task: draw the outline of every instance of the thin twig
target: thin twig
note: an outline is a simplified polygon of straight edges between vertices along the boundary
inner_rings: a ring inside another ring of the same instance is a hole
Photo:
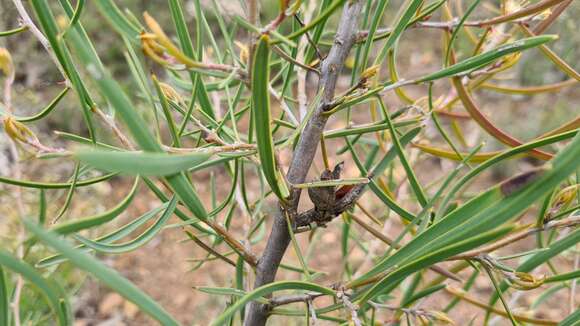
[[[270,305],[275,306],[279,306],[293,303],[302,302],[306,302],[311,301],[314,299],[325,295],[326,294],[316,293],[306,293],[308,294],[293,295],[281,296],[270,299]]]
[[[70,88],[70,82],[64,69],[61,65],[56,56],[50,44],[44,35],[36,26],[26,10],[23,5],[21,0],[12,0],[17,10],[23,21],[23,24],[26,25],[45,49],[53,62],[56,64],[57,68],[63,77],[65,81],[65,86]]]

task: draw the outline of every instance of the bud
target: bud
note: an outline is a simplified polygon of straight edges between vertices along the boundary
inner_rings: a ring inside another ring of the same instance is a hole
[[[27,127],[10,116],[7,116],[3,122],[4,128],[9,137],[16,141],[20,141],[26,143],[35,142],[37,139],[34,133]]]
[[[151,37],[150,34],[142,34],[141,38],[144,52],[154,60],[162,65],[166,65],[170,63],[165,58],[166,55],[178,62],[190,68],[200,68],[200,63],[195,61],[183,53],[170,39],[165,33],[158,22],[146,12],[143,15],[146,25],[151,31],[154,38]],[[153,42],[150,41],[152,38]]]
[[[361,75],[361,79],[370,79],[374,77],[376,75],[380,68],[380,65],[374,65],[370,67],[366,69],[365,69]]]
[[[513,273],[508,273],[506,281],[514,288],[519,290],[523,290],[523,291],[535,289],[539,287],[544,284],[545,278],[545,274],[538,278],[529,273],[519,272],[515,272]]]
[[[159,85],[162,92],[167,99],[174,102],[178,104],[180,104],[184,103],[184,102],[180,94],[172,87],[168,84],[159,81]]]
[[[56,18],[56,22],[58,26],[62,29],[63,29],[67,27],[69,23],[68,18],[67,18],[63,15],[58,15]]]
[[[567,207],[572,203],[576,196],[577,191],[580,186],[580,183],[575,185],[569,186],[559,191],[556,195],[548,212],[545,217],[544,222],[545,223],[551,220],[555,214],[563,208]]]
[[[448,315],[443,312],[439,311],[429,311],[428,310],[427,315],[430,320],[436,324],[445,325],[455,325],[454,321],[448,317]]]
[[[170,63],[163,57],[165,56],[163,48],[155,41],[157,37],[153,34],[147,33],[141,33],[140,37],[141,41],[142,48],[145,55],[161,65],[165,66]]]
[[[244,44],[238,41],[234,41],[235,45],[240,49],[240,59],[242,62],[247,64],[249,59],[249,52],[248,47]]]
[[[149,29],[157,36],[161,39],[168,39],[168,38],[159,24],[152,16],[147,13],[149,12],[144,12],[143,16],[146,24]]]
[[[14,72],[12,57],[6,48],[1,48],[0,46],[0,71],[1,71],[7,76],[11,76]]]

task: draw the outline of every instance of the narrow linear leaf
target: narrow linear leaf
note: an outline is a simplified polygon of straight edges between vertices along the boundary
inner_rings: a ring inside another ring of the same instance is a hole
[[[480,68],[506,55],[526,50],[554,40],[559,37],[555,35],[543,35],[539,36],[526,38],[503,45],[495,49],[472,57],[436,72],[420,78],[416,81],[423,82],[431,81],[446,77],[453,76]]]
[[[77,219],[67,222],[59,224],[50,230],[60,234],[68,234],[74,232],[101,225],[112,220],[126,210],[129,205],[132,201],[135,195],[140,180],[137,177],[129,193],[119,204],[107,211],[96,215]]]
[[[249,302],[257,299],[273,292],[277,291],[293,289],[298,290],[312,291],[333,296],[335,296],[335,291],[331,289],[313,283],[297,281],[282,281],[268,284],[258,288],[248,293],[242,297],[227,309],[213,321],[212,325],[217,326],[224,325],[224,322],[234,315],[239,310]]]
[[[101,252],[109,254],[119,254],[133,251],[146,244],[162,229],[165,223],[172,215],[176,207],[177,201],[177,197],[173,197],[166,209],[158,220],[139,236],[132,240],[124,243],[119,243],[111,244],[94,241],[78,235],[75,236],[76,239],[88,247],[98,252]]]
[[[578,326],[580,319],[580,309],[577,309],[576,311],[571,314],[559,323],[558,326]]]
[[[139,289],[132,283],[114,270],[108,267],[96,259],[74,248],[66,241],[58,238],[54,233],[46,231],[34,223],[27,220],[23,220],[26,228],[43,242],[61,253],[79,268],[84,270],[93,275],[102,282],[121,295],[138,306],[144,312],[158,321],[163,325],[173,326],[180,324],[172,317],[150,297]]]
[[[138,38],[141,28],[136,26],[127,19],[112,0],[100,0],[98,1],[94,1],[98,9],[105,18],[113,27],[118,32],[126,37],[130,41],[138,45],[139,40]]]
[[[120,172],[124,174],[152,176],[166,176],[190,169],[206,161],[212,155],[205,153],[177,154],[175,155],[164,153],[138,152],[129,152],[111,151],[90,149],[75,151],[74,156],[81,161],[94,167],[103,170],[113,172]]]
[[[73,182],[61,182],[63,183],[55,182],[38,182],[26,180],[22,180],[5,177],[0,177],[0,183],[4,183],[18,186],[26,188],[53,189],[62,189],[69,188]],[[77,181],[76,186],[77,188],[80,187],[92,185],[109,179],[116,175],[116,173],[111,173],[105,175],[85,180]]]
[[[389,35],[387,40],[381,51],[375,60],[375,64],[378,64],[385,59],[389,51],[396,44],[404,30],[406,29],[410,20],[412,19],[416,12],[423,2],[423,0],[410,0],[408,5],[403,13],[399,18],[396,23],[392,31]]]
[[[0,263],[0,325],[5,326],[9,325],[10,316],[9,301],[9,297],[8,286],[5,272]]]
[[[33,267],[11,255],[11,254],[0,249],[0,265],[5,267],[21,275],[37,287],[45,297],[53,311],[55,312],[58,318],[58,324],[62,326],[69,325],[72,321],[69,315],[70,313],[70,308],[67,313],[68,301],[61,288],[51,281],[46,279],[37,271]]]
[[[0,37],[4,37],[13,35],[24,31],[28,30],[28,26],[27,25],[23,25],[23,26],[9,30],[0,32]]]
[[[99,237],[95,241],[103,243],[111,243],[129,235],[138,229],[150,220],[154,218],[159,212],[166,208],[169,202],[162,205],[151,210],[136,218],[125,225],[109,233]],[[35,264],[35,267],[40,268],[45,268],[65,261],[68,259],[59,253],[42,259]],[[91,251],[84,245],[79,245],[74,248],[85,252]]]
[[[15,119],[20,122],[31,122],[42,119],[43,118],[53,111],[53,109],[57,106],[61,99],[63,99],[70,89],[69,87],[65,87],[49,104],[48,106],[43,109],[38,113],[32,116],[28,117],[16,117]]]
[[[280,175],[276,165],[275,155],[271,129],[270,96],[268,91],[270,70],[269,64],[270,54],[269,36],[263,35],[256,46],[252,71],[252,115],[254,122],[258,152],[260,158],[262,170],[265,177],[272,190],[281,200],[288,196],[288,190],[283,180],[278,176]]]

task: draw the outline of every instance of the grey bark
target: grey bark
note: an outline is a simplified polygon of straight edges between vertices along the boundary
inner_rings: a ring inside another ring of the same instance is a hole
[[[323,114],[325,109],[333,100],[337,81],[346,59],[355,41],[358,30],[358,21],[363,3],[359,0],[345,2],[333,45],[326,59],[322,62],[321,71],[321,78],[319,82],[319,91],[323,93],[321,103],[315,110],[308,121],[296,147],[287,175],[288,181],[293,184],[303,183],[315,156],[320,138],[328,118]],[[296,216],[296,212],[300,196],[300,189],[293,189],[290,202],[286,207],[287,211],[279,205],[279,212],[275,216],[270,235],[265,250],[256,267],[256,276],[254,288],[273,282],[280,263],[291,240],[288,231],[285,215],[287,213],[292,217]],[[244,325],[249,326],[261,326],[266,324],[270,307],[252,301],[248,306]]]

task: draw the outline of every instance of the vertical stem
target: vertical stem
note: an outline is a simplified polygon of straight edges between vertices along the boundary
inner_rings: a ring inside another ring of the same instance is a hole
[[[325,108],[334,98],[336,84],[346,58],[354,44],[358,29],[358,20],[363,3],[359,0],[345,2],[333,45],[326,59],[322,62],[321,71],[321,78],[319,82],[319,92],[322,92],[322,101],[312,114],[301,135],[292,159],[287,176],[289,182],[295,184],[304,182],[316,153],[321,136],[328,118],[324,113]],[[273,282],[280,263],[291,240],[283,210],[286,209],[292,218],[296,215],[300,194],[300,189],[293,189],[289,204],[283,208],[280,203],[278,212],[274,218],[271,233],[264,252],[257,265],[254,288]],[[252,301],[248,306],[245,322],[245,326],[258,326],[265,325],[268,317],[268,306]]]

